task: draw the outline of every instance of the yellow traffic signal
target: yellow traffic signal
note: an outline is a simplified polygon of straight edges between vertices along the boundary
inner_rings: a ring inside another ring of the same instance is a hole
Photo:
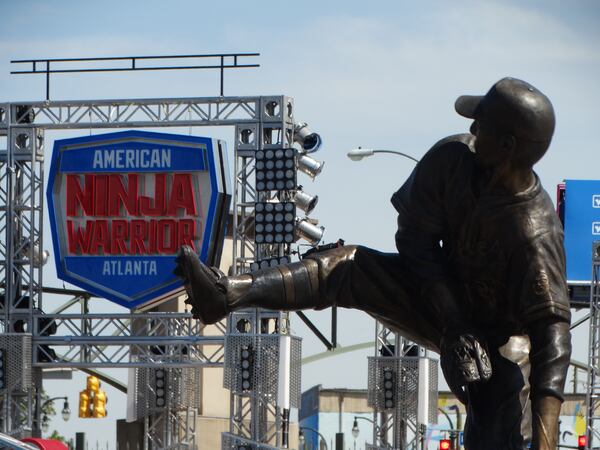
[[[105,391],[100,390],[100,380],[94,376],[88,376],[87,381],[86,390],[80,391],[79,410],[79,418],[99,418],[106,417],[107,413],[106,407],[107,399]]]
[[[87,390],[84,390],[80,392],[79,397],[79,417],[82,418],[87,418],[91,417],[90,410],[90,396]]]
[[[100,388],[100,381],[97,377],[93,376],[88,376],[87,379],[87,390],[95,392],[96,391]]]
[[[106,417],[107,413],[106,407],[107,399],[106,394],[103,390],[99,390],[94,393],[93,402],[93,406],[92,417],[99,418]]]

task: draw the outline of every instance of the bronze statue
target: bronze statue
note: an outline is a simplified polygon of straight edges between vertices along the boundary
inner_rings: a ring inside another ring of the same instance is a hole
[[[528,449],[543,450],[556,448],[557,426],[571,349],[569,325],[570,313],[566,281],[562,229],[551,201],[531,167],[544,155],[550,143],[555,123],[553,108],[547,97],[525,81],[505,77],[494,85],[485,96],[461,96],[455,103],[456,112],[474,120],[469,134],[452,136],[439,141],[426,153],[402,187],[392,197],[392,203],[398,212],[397,253],[386,254],[361,246],[347,246],[312,254],[299,262],[242,275],[226,277],[216,269],[204,266],[189,247],[183,247],[178,254],[176,273],[183,278],[194,316],[210,324],[241,308],[256,307],[285,310],[320,309],[334,305],[363,310],[401,334],[441,354],[441,366],[452,391],[466,404],[468,415],[465,430],[465,447],[470,450]]]

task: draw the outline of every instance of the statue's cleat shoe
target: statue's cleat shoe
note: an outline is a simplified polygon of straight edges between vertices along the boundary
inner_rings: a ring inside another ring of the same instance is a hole
[[[226,317],[228,313],[225,289],[225,287],[217,282],[224,276],[218,269],[208,267],[202,263],[191,247],[187,246],[182,246],[179,250],[176,259],[176,267],[174,270],[174,274],[183,279],[188,298],[185,302],[191,305],[193,317],[199,319],[206,324],[213,324]]]

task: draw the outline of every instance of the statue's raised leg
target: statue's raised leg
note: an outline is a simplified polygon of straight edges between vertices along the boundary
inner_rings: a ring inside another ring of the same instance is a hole
[[[333,305],[363,310],[405,336],[435,350],[439,348],[443,326],[420,298],[420,291],[407,271],[398,254],[387,254],[359,246],[347,246],[312,254],[298,262],[245,274],[227,277],[215,269],[203,265],[190,247],[182,247],[178,253],[176,273],[183,278],[194,316],[206,323],[213,323],[225,317],[230,312],[244,308],[257,307],[280,310],[322,309]]]

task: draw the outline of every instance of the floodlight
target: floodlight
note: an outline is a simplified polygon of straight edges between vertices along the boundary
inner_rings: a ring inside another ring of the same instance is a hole
[[[264,269],[271,267],[276,267],[276,266],[290,263],[290,259],[289,256],[283,256],[281,257],[275,257],[261,260],[251,263],[250,267],[250,271],[253,272],[257,270]]]
[[[308,127],[306,123],[302,122],[294,125],[294,141],[301,145],[303,150],[307,153],[312,153],[320,149],[322,142],[320,135],[316,133],[311,132]]]
[[[288,244],[294,242],[295,205],[291,202],[257,202],[255,205],[255,242],[259,244],[280,244],[284,243]]]
[[[301,219],[297,218],[296,221],[296,233],[298,238],[304,239],[314,246],[318,244],[321,240],[323,236],[324,232],[324,227],[320,227],[312,223],[308,218]]]
[[[302,186],[299,186],[295,194],[293,199],[297,207],[304,211],[306,215],[309,215],[316,206],[318,202],[318,195],[312,196],[306,193],[302,190]]]
[[[40,250],[38,246],[34,246],[33,253],[32,265],[35,267],[40,268],[46,264],[48,260],[49,256],[49,252],[46,250],[44,250],[40,252]]]
[[[40,268],[46,264],[48,260],[49,256],[49,252],[46,250],[41,250],[39,244],[34,244],[33,249],[33,254],[32,258],[30,262],[35,268]],[[28,253],[30,248],[30,241],[26,241],[24,247],[24,251]]]
[[[385,409],[390,409],[395,407],[396,403],[396,397],[395,392],[396,390],[395,375],[394,371],[390,368],[385,368],[383,372],[383,383],[384,405]]]
[[[254,351],[251,345],[241,347],[240,356],[240,365],[241,387],[243,391],[250,391],[253,387],[254,359]]]
[[[162,408],[166,406],[166,393],[166,372],[164,368],[159,368],[154,370],[154,379],[155,401],[155,406],[158,408]]]
[[[289,148],[288,149],[266,150],[257,151],[255,155],[256,187],[257,191],[288,190],[293,190],[296,186],[297,171],[294,158],[296,153],[295,149]]]
[[[306,155],[302,155],[297,158],[297,165],[298,169],[305,173],[313,179],[321,172],[325,162],[320,162]]]

